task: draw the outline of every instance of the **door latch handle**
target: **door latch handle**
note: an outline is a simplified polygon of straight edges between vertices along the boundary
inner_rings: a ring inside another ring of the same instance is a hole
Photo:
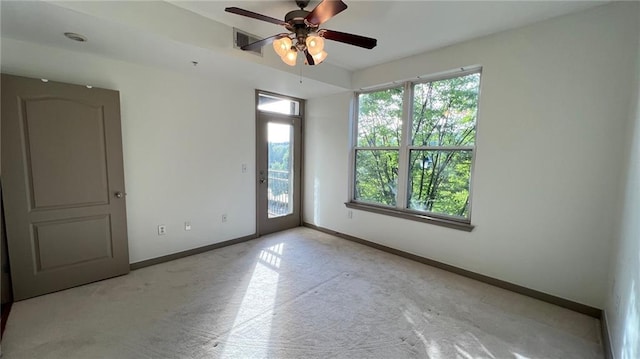
[[[260,178],[259,182],[262,184],[266,182],[266,179],[264,178]]]
[[[118,191],[116,192],[115,192],[114,196],[117,198],[123,198],[126,194],[127,193],[123,193],[119,191]]]

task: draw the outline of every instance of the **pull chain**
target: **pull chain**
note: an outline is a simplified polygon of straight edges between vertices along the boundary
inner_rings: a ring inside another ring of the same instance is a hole
[[[302,73],[303,69],[303,65],[301,65],[300,68],[300,76],[299,83],[302,84],[303,82]]]

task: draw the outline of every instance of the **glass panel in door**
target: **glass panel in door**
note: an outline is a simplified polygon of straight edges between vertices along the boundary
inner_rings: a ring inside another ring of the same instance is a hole
[[[293,213],[294,194],[293,187],[294,174],[293,169],[293,125],[269,122],[267,127],[268,149],[268,174],[267,181],[268,185],[267,194],[268,203],[267,210],[268,219],[288,215]]]

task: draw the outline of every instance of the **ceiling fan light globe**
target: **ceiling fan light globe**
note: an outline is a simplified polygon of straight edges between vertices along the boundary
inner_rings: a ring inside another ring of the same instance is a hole
[[[309,53],[313,56],[314,56],[322,52],[324,47],[324,39],[319,36],[311,35],[306,38],[306,46]]]
[[[291,49],[292,43],[291,39],[288,37],[283,37],[279,39],[278,39],[273,42],[274,51],[281,57],[285,56],[290,49]]]
[[[290,49],[291,50],[287,51],[285,55],[281,57],[282,61],[288,65],[290,66],[294,66],[296,65],[297,55],[297,51]]]
[[[326,58],[328,54],[324,51],[321,51],[321,52],[315,55],[312,55],[315,65],[322,63]]]

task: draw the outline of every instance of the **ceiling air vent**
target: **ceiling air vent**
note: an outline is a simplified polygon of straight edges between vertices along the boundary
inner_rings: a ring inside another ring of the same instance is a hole
[[[233,41],[234,47],[239,49],[243,46],[250,44],[257,41],[261,40],[261,38],[238,29],[234,27],[233,32]],[[253,53],[257,55],[262,56],[262,48],[256,50],[250,50],[246,52]]]

